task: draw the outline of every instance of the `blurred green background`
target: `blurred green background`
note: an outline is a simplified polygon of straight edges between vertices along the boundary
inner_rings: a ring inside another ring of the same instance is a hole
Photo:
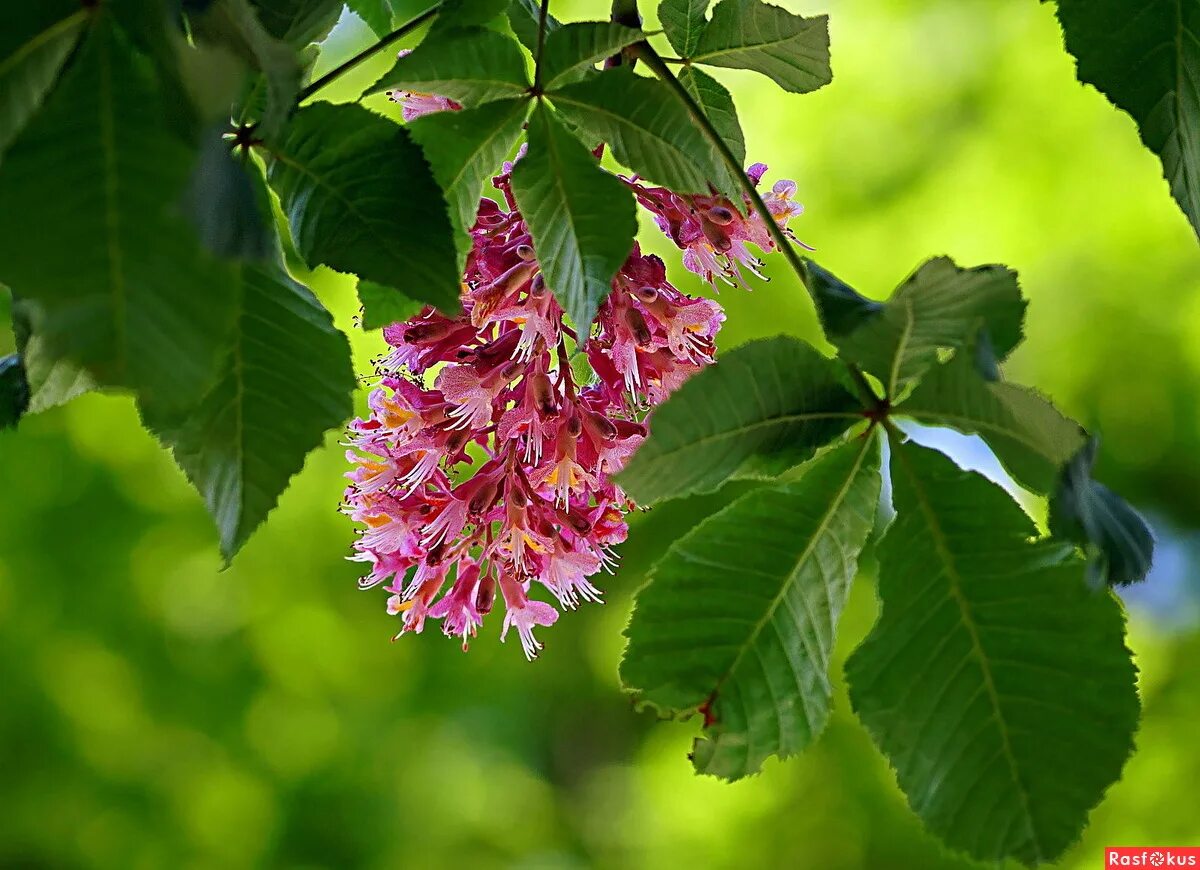
[[[385,593],[356,591],[350,525],[336,511],[345,467],[335,436],[317,453],[231,569],[220,573],[215,536],[198,497],[139,424],[129,398],[91,395],[0,435],[0,866],[128,868],[279,867],[716,868],[784,866],[833,870],[967,867],[924,833],[840,693],[830,729],[807,753],[733,786],[693,775],[686,756],[696,723],[660,723],[632,709],[615,676],[632,593],[663,546],[722,501],[722,495],[665,506],[638,518],[619,573],[607,582],[607,604],[573,612],[541,635],[548,647],[539,662],[526,663],[517,645],[496,643],[500,620],[492,619],[467,656],[435,630],[389,644],[397,624],[384,613]],[[1146,712],[1138,751],[1061,867],[1100,868],[1105,844],[1199,844],[1200,589],[1194,569],[1200,553],[1200,249],[1130,119],[1076,81],[1050,6],[1030,0],[792,0],[794,12],[830,12],[836,79],[808,97],[788,96],[754,75],[718,71],[737,99],[751,159],[770,163],[768,179],[795,178],[809,212],[793,226],[824,264],[870,295],[883,296],[925,257],[946,252],[965,265],[1001,261],[1019,270],[1031,303],[1027,341],[1008,368],[1009,377],[1037,385],[1103,437],[1102,477],[1150,515],[1161,543],[1152,580],[1127,596]],[[784,330],[815,339],[813,310],[796,281],[773,259],[769,283],[719,296],[728,311],[723,347]],[[379,335],[355,332],[353,285],[332,273],[318,273],[314,285],[353,340],[359,371],[381,347]],[[870,570],[860,576],[843,626],[838,666],[874,618]],[[329,42],[318,73],[368,43],[366,27],[347,15]],[[555,1],[551,8],[566,19],[604,17],[600,3]],[[668,261],[682,290],[702,292],[667,244],[647,242]],[[387,65],[383,58],[330,94],[346,100]]]

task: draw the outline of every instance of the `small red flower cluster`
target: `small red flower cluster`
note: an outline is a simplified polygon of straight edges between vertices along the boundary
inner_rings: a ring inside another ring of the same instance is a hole
[[[564,609],[602,596],[589,578],[616,563],[612,548],[627,537],[625,515],[633,506],[611,479],[646,436],[648,411],[714,358],[714,338],[725,316],[715,301],[684,295],[667,281],[663,260],[635,248],[619,272],[588,336],[575,333],[543,280],[530,235],[511,195],[508,166],[494,181],[504,204],[482,198],[464,276],[463,315],[450,318],[428,307],[418,316],[383,330],[391,351],[378,362],[379,386],[369,394],[370,416],[351,423],[350,480],[343,510],[364,527],[352,557],[372,566],[361,588],[387,583],[389,613],[402,615],[401,633],[421,631],[426,619],[441,619],[444,633],[462,638],[464,650],[500,596],[505,610],[501,639],[515,626],[528,658],[542,649],[532,630],[556,622],[557,608],[529,596],[533,582],[542,585]],[[684,197],[629,181],[640,199],[707,273],[736,278],[747,240],[768,251],[772,245],[762,226],[713,197]],[[794,210],[775,195],[772,210],[782,224]]]

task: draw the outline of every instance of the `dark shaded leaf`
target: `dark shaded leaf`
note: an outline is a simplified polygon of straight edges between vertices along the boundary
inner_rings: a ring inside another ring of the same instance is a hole
[[[88,19],[88,11],[76,0],[43,0],[43,2],[15,2],[0,4],[0,161],[4,151],[37,110],[55,82],[67,57],[76,44],[84,24]]]
[[[365,280],[358,281],[358,294],[362,310],[362,328],[366,330],[378,329],[413,317],[423,309],[424,303],[409,299],[396,289]]]
[[[22,360],[18,354],[14,353],[0,358],[0,430],[15,427],[28,408],[30,401],[30,390]]]
[[[531,85],[527,75],[525,59],[516,41],[505,35],[479,27],[452,29],[426,39],[410,54],[398,59],[393,67],[367,90],[367,94],[399,89],[447,97],[467,107],[476,106],[495,100],[524,96]]]
[[[323,40],[333,28],[341,14],[343,6],[342,0],[250,0],[262,24],[271,35],[286,42],[296,48],[302,48],[310,43]]]
[[[808,289],[816,302],[818,314],[825,334],[832,341],[848,335],[881,312],[883,305],[862,295],[811,259],[804,260]]]
[[[1200,5],[1191,0],[1058,0],[1058,13],[1068,51],[1076,57],[1079,80],[1093,85],[1136,120],[1143,143],[1161,159],[1171,192],[1196,231],[1200,235]]]
[[[536,0],[510,0],[507,11],[507,16],[514,32],[525,47],[532,53],[536,51],[538,36],[540,5]],[[547,35],[561,27],[562,23],[551,14],[547,14],[546,29]]]
[[[828,670],[838,621],[857,566],[857,558],[871,528],[880,491],[880,449],[873,437],[839,447],[810,463],[799,481],[754,490],[710,517],[672,545],[637,596],[633,615],[626,631],[629,642],[620,670],[625,686],[664,712],[704,712],[705,736],[696,743],[693,758],[697,771],[733,780],[757,771],[769,755],[787,757],[800,751],[820,733],[829,717],[831,686]]]
[[[366,23],[377,36],[382,37],[386,36],[392,31],[395,11],[391,0],[346,0],[346,5]]]
[[[300,109],[289,125],[286,138],[271,147],[270,182],[279,195],[298,249],[310,268],[320,264],[401,290],[404,294],[449,311],[458,310],[460,285],[451,225],[441,193],[420,150],[405,129],[357,105],[318,102]],[[405,207],[403,203],[421,203],[421,208]]]
[[[37,413],[64,404],[77,396],[95,389],[97,385],[91,375],[72,360],[56,357],[48,351],[40,332],[43,316],[33,300],[14,297],[12,313],[14,334],[30,394],[28,413]]]
[[[1093,438],[1083,445],[1063,470],[1050,504],[1049,522],[1052,533],[1079,545],[1088,558],[1088,577],[1093,586],[1111,585],[1124,586],[1139,582],[1145,578],[1152,565],[1154,539],[1144,519],[1123,499],[1091,476],[1099,443]]]
[[[601,169],[595,157],[559,123],[544,104],[538,104],[530,120],[528,134],[529,151],[515,166],[512,175],[512,191],[533,239],[542,276],[582,336],[587,333],[599,305],[610,292],[613,278],[632,250],[637,229],[636,208],[632,192],[619,179]]]
[[[822,15],[805,18],[759,0],[723,0],[714,8],[711,20],[700,36],[691,57],[694,62],[755,71],[768,76],[782,88],[793,93],[807,93],[826,85],[832,80],[829,51],[828,16]]]
[[[309,292],[270,265],[245,264],[234,268],[239,293],[238,318],[231,351],[220,379],[198,406],[183,419],[163,420],[152,407],[143,407],[144,420],[174,452],[175,458],[202,496],[220,534],[222,552],[228,562],[273,509],[292,476],[301,470],[306,455],[321,444],[326,431],[343,423],[352,413],[351,395],[356,387],[346,338],[333,325],[331,316]]]
[[[1031,542],[1035,526],[1001,489],[937,453],[909,444],[893,444],[891,464],[897,515],[878,551],[881,616],[846,666],[852,706],[891,764],[912,808],[947,845],[985,862],[1013,857],[1029,865],[1055,860],[1080,834],[1088,812],[1118,778],[1132,747],[1139,714],[1134,665],[1125,644],[1122,609],[1109,593],[1087,589],[1080,560],[1062,558],[1062,549],[1050,541]]]
[[[59,86],[10,150],[0,169],[0,278],[23,297],[36,301],[42,316],[36,332],[49,359],[74,359],[103,386],[127,387],[164,406],[189,404],[207,388],[216,372],[232,320],[232,292],[224,271],[202,251],[191,228],[174,212],[195,158],[192,148],[163,124],[162,99],[150,62],[136,53],[106,16],[95,24]]]
[[[276,245],[265,189],[258,169],[233,155],[219,128],[208,131],[202,143],[198,160],[183,201],[184,214],[196,229],[201,241],[208,249],[221,256],[237,259],[263,260],[274,254]]]
[[[860,405],[841,383],[835,361],[825,358],[812,347],[792,337],[782,336],[741,345],[690,379],[655,412],[651,433],[616,480],[633,499],[643,505],[692,493],[713,491],[732,477],[772,477],[810,458],[817,449],[864,418]]]

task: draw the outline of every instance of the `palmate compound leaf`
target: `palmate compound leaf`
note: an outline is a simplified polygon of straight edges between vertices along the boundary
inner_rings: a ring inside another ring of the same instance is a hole
[[[76,44],[89,14],[78,0],[45,0],[37,3],[0,3],[0,161],[5,150],[40,106],[57,79],[64,62]]]
[[[1171,192],[1198,234],[1200,230],[1200,4],[1190,0],[1058,0],[1058,13],[1068,50],[1076,59],[1079,80],[1093,85],[1136,120],[1143,143],[1161,159]]]
[[[296,112],[282,141],[268,144],[272,158],[268,178],[279,196],[300,254],[310,267],[320,264],[398,289],[406,295],[450,311],[458,310],[460,285],[452,230],[444,199],[421,152],[404,128],[357,105],[317,102]]]
[[[1154,540],[1148,526],[1138,513],[1118,495],[1092,479],[1091,474],[1099,442],[1091,438],[1065,466],[1050,502],[1049,526],[1053,533],[1080,545],[1089,559],[1089,579],[1092,585],[1098,587],[1104,584],[1124,586],[1144,580],[1152,564]]]
[[[607,70],[584,81],[557,89],[546,95],[567,121],[595,139],[588,147],[602,141],[609,145],[616,160],[646,179],[682,193],[708,193],[710,184],[737,203],[741,201],[739,189],[714,148],[696,126],[685,108],[667,86],[661,82],[634,74],[627,65]]]
[[[633,500],[644,505],[693,493],[711,492],[733,477],[772,477],[812,457],[815,451],[864,417],[859,401],[841,383],[836,363],[794,337],[780,336],[745,344],[729,352],[716,363],[693,376],[655,412],[651,433],[616,479]]]
[[[624,48],[643,39],[645,35],[641,30],[609,22],[586,21],[567,23],[546,36],[542,59],[542,84],[545,89],[551,89],[581,79],[586,72],[602,61],[618,53]]]
[[[513,167],[512,192],[528,226],[546,283],[582,335],[587,333],[600,303],[610,292],[613,279],[632,249],[637,228],[636,208],[632,192],[617,178],[601,169],[593,154],[567,131],[544,104],[538,104],[530,120],[528,134],[529,152]]]
[[[746,152],[744,138],[731,95],[719,82],[698,68],[689,66],[682,69],[676,78],[698,104],[739,163],[744,165]]]
[[[148,60],[137,53],[105,12],[101,12],[61,82],[0,164],[0,277],[17,295],[37,303],[40,314],[37,332],[42,352],[53,360],[70,359],[84,367],[101,386],[127,387],[160,406],[185,406],[198,399],[214,378],[233,318],[232,291],[222,269],[201,250],[194,233],[176,212],[179,198],[195,158],[194,150],[163,124],[162,99]]]
[[[365,92],[369,94],[398,89],[447,97],[466,107],[478,106],[491,101],[524,96],[531,85],[527,74],[525,58],[518,43],[510,37],[482,27],[462,27],[450,29],[429,37],[409,54],[398,59],[393,67]]]
[[[769,755],[787,757],[800,751],[821,732],[829,716],[831,686],[828,669],[838,622],[863,544],[872,526],[880,492],[880,448],[875,434],[857,438],[811,461],[798,481],[756,489],[707,519],[673,545],[654,568],[649,583],[639,592],[626,636],[630,639],[621,668],[622,681],[642,699],[667,712],[704,712],[704,738],[697,741],[692,758],[698,771],[733,780],[758,771]]]
[[[326,431],[343,423],[352,414],[352,395],[356,385],[346,338],[334,326],[330,315],[311,293],[271,264],[245,264],[230,267],[238,290],[238,315],[232,346],[217,384],[186,416],[158,417],[152,408],[143,408],[144,422],[173,450],[176,460],[202,496],[218,528],[223,556],[229,561],[271,511],[293,475],[301,470],[306,455],[321,444]]]
[[[664,31],[672,47],[684,58],[691,58],[707,24],[706,15],[710,0],[663,0],[658,7],[658,15]]]
[[[461,265],[471,247],[470,228],[474,225],[484,184],[510,155],[521,135],[525,118],[529,110],[529,102],[524,100],[503,100],[470,109],[432,113],[418,118],[408,124],[410,135],[420,146],[446,199]]]
[[[507,9],[507,17],[513,31],[521,42],[531,53],[536,52],[541,11],[538,0],[511,0]],[[564,25],[553,14],[547,13],[545,21],[545,31],[547,35]]]
[[[717,4],[690,57],[693,62],[755,71],[767,76],[783,89],[793,93],[809,93],[832,81],[829,47],[828,16],[822,15],[805,18],[759,0],[723,0]]]
[[[891,465],[896,516],[878,551],[881,614],[874,628],[846,665],[852,706],[890,762],[913,810],[947,845],[984,861],[1013,857],[1029,865],[1052,860],[1076,839],[1090,810],[1119,775],[1131,750],[1139,713],[1134,666],[1125,643],[1121,607],[1108,591],[1095,592],[1085,584],[1083,565],[1051,541],[1031,541],[1035,526],[1001,489],[937,453],[910,444],[893,444]]]
[[[906,386],[938,361],[940,351],[953,350],[974,343],[981,330],[986,328],[996,358],[1002,361],[1021,340],[1025,307],[1015,273],[997,264],[963,269],[945,256],[924,262],[882,305],[868,301],[828,272],[810,262],[806,268],[823,323],[829,328],[829,336],[847,360],[857,364],[880,380],[888,398],[895,401]]]

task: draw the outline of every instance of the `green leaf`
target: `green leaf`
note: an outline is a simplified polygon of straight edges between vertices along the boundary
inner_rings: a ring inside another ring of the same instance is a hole
[[[192,31],[198,38],[226,48],[262,74],[266,83],[267,97],[266,106],[259,123],[259,134],[265,138],[273,138],[281,132],[296,103],[301,86],[303,71],[297,52],[287,43],[274,37],[258,19],[254,9],[247,0],[216,0],[204,14],[191,18]]]
[[[183,200],[183,213],[194,226],[202,243],[211,251],[223,257],[263,260],[271,256],[276,250],[275,232],[270,220],[270,209],[261,175],[247,160],[235,158],[220,128],[209,130],[201,144],[199,156]]]
[[[409,123],[408,129],[412,137],[421,147],[437,181],[444,192],[460,255],[464,259],[470,248],[469,230],[474,225],[484,183],[495,175],[520,138],[529,105],[526,101],[505,100],[470,109],[452,112],[439,112],[420,117]]]
[[[884,305],[862,295],[811,259],[804,260],[807,286],[817,304],[818,313],[824,333],[832,341],[845,337],[880,313]]]
[[[365,92],[369,94],[398,89],[447,97],[466,107],[476,106],[495,100],[525,96],[531,84],[528,78],[525,59],[516,41],[509,37],[480,27],[449,29],[435,37],[430,36],[408,55],[398,59],[393,67]]]
[[[291,477],[302,468],[305,456],[322,443],[324,433],[350,417],[355,381],[347,341],[312,294],[271,266],[246,264],[235,268],[239,291],[238,318],[231,351],[219,381],[183,422],[157,420],[153,408],[143,408],[146,421],[173,451],[177,461],[204,499],[220,533],[222,553],[228,563],[276,504]]]
[[[928,370],[912,393],[893,413],[910,417],[924,424],[947,426],[968,434],[979,434],[991,448],[1005,468],[1017,481],[1030,490],[1047,495],[1054,490],[1061,469],[1084,444],[1085,434],[1078,424],[1062,415],[1050,402],[1033,390],[1013,384],[987,381],[978,372],[968,348],[963,348],[949,361]]]
[[[87,369],[101,386],[128,387],[163,405],[186,405],[200,396],[214,377],[232,320],[232,291],[224,271],[201,251],[191,228],[174,212],[195,158],[194,151],[163,124],[163,105],[149,61],[135,52],[106,16],[94,26],[58,87],[10,150],[0,172],[0,279],[22,296],[36,301],[42,314],[38,335],[50,359],[70,358]]]
[[[710,0],[663,0],[658,7],[658,15],[665,33],[672,47],[684,58],[690,58],[695,51],[708,22],[706,16]]]
[[[829,717],[831,686],[828,670],[838,621],[856,570],[858,555],[871,529],[880,493],[880,447],[873,436],[837,448],[810,463],[800,481],[754,490],[710,517],[672,545],[638,595],[626,634],[630,640],[620,669],[625,686],[666,713],[700,710],[705,713],[705,738],[696,742],[693,758],[697,771],[732,780],[757,772],[769,755],[787,757],[800,751],[820,733]]]
[[[362,310],[362,328],[366,330],[376,329],[409,319],[419,313],[424,307],[423,303],[408,298],[396,289],[361,279],[358,283],[358,294]]]
[[[628,46],[643,39],[645,35],[641,30],[614,23],[589,21],[567,23],[546,36],[542,58],[542,85],[548,90],[579,80],[584,73]]]
[[[337,23],[343,8],[342,0],[250,0],[262,25],[273,36],[284,41],[298,49],[324,39]]]
[[[18,354],[14,353],[0,358],[0,430],[16,426],[18,421],[28,409],[30,401],[30,390],[22,360]]]
[[[430,28],[426,40],[440,39],[441,35],[457,29],[476,27],[485,27],[503,35],[507,35],[503,25],[505,14],[509,7],[508,0],[442,0],[438,14]]]
[[[346,0],[346,5],[365,22],[378,37],[385,37],[392,31],[395,11],[391,0]]]
[[[1123,586],[1139,582],[1145,578],[1152,564],[1154,539],[1145,521],[1126,501],[1091,477],[1098,447],[1096,439],[1090,439],[1066,465],[1050,503],[1049,525],[1052,533],[1081,545],[1089,560],[1088,575],[1092,585],[1098,587],[1104,584]]]
[[[860,365],[883,383],[889,397],[895,400],[903,387],[937,362],[939,351],[957,349],[975,340],[981,328],[987,328],[998,358],[1003,359],[1020,341],[1025,307],[1015,273],[1002,266],[985,266],[963,269],[944,256],[926,262],[894,292],[885,305],[846,337],[830,336],[847,359]],[[817,295],[819,304],[830,296]]]
[[[619,179],[601,169],[596,158],[567,131],[545,106],[539,103],[530,120],[528,134],[529,151],[514,167],[511,180],[513,194],[532,236],[543,277],[581,335],[586,335],[601,301],[610,293],[613,278],[630,254],[637,230],[636,208],[633,194]]]
[[[698,68],[687,66],[678,75],[678,80],[703,110],[718,133],[728,146],[739,163],[744,165],[746,153],[744,138],[731,95],[719,82]]]
[[[320,264],[401,290],[406,295],[451,311],[458,310],[460,285],[451,226],[442,195],[420,150],[403,128],[355,104],[334,105],[322,101],[302,108],[293,118],[284,140],[271,148],[270,182],[278,193],[299,251],[310,268]]]
[[[650,435],[616,480],[636,502],[643,505],[692,493],[713,491],[732,477],[772,477],[810,458],[819,447],[864,418],[859,403],[842,385],[835,361],[825,358],[812,347],[792,337],[782,336],[748,343],[729,352],[716,363],[693,376],[654,413]]]
[[[753,70],[769,77],[784,90],[795,93],[809,93],[832,81],[829,50],[828,16],[822,15],[806,18],[793,14],[782,8],[755,0],[723,0],[714,8],[711,20],[702,33],[691,57],[694,62],[724,67]]]
[[[1191,0],[1058,0],[1058,13],[1068,51],[1076,57],[1079,80],[1093,85],[1136,120],[1143,143],[1160,158],[1172,195],[1200,235],[1200,5]]]
[[[78,41],[80,32],[88,17],[88,12],[75,0],[46,0],[37,3],[15,2],[0,5],[0,156],[37,110],[57,79],[65,60]]]
[[[667,87],[659,81],[635,75],[627,66],[607,70],[583,82],[566,86],[548,95],[554,105],[570,123],[609,145],[616,160],[647,179],[684,193],[708,193],[710,182],[728,196],[734,189],[732,179],[713,147],[694,124],[687,110]]]
[[[1089,811],[1118,777],[1131,750],[1139,713],[1134,664],[1124,643],[1122,610],[1110,594],[1087,589],[1079,560],[1062,560],[1061,549],[1049,541],[1031,542],[1035,526],[1002,490],[937,453],[909,444],[893,444],[891,464],[897,515],[878,550],[881,617],[846,666],[852,706],[891,764],[912,808],[947,845],[985,862],[1014,857],[1029,865],[1055,859],[1078,837]]]
[[[535,0],[511,0],[507,10],[507,16],[513,31],[521,42],[532,53],[536,51],[540,16],[540,4]],[[547,14],[545,27],[547,35],[561,27],[562,23],[551,14]]]
[[[78,396],[97,388],[94,378],[70,359],[58,358],[49,352],[41,333],[44,316],[37,305],[32,300],[14,297],[12,315],[17,348],[21,358],[30,395],[27,413],[38,413],[63,404]]]

